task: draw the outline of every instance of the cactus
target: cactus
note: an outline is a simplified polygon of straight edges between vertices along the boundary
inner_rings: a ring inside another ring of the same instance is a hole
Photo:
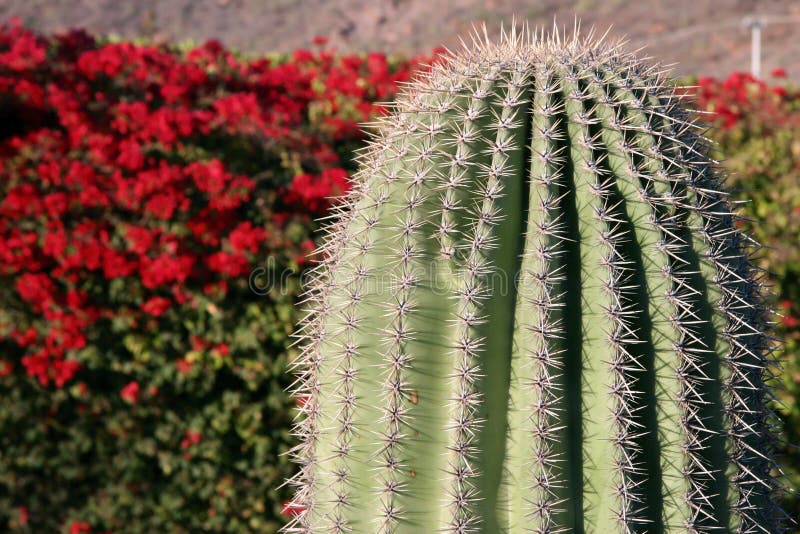
[[[511,31],[494,44],[481,36],[408,86],[362,155],[353,190],[331,223],[308,294],[311,311],[304,323],[295,391],[306,399],[295,429],[301,443],[292,451],[299,466],[293,507],[304,510],[285,527],[286,532],[508,533],[595,532],[782,532],[772,451],[775,431],[769,406],[773,347],[759,274],[749,261],[755,247],[741,231],[701,131],[664,74],[604,41]]]

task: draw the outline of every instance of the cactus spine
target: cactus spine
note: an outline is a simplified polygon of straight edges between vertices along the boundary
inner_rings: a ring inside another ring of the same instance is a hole
[[[301,442],[293,452],[300,467],[294,504],[305,510],[286,527],[286,532],[511,532],[780,532],[781,524],[774,496],[772,417],[768,408],[771,346],[760,283],[748,257],[754,247],[739,230],[702,136],[663,76],[612,45],[511,31],[496,44],[478,39],[408,87],[364,154],[352,194],[331,226],[308,296],[312,309],[305,323],[296,393],[307,397],[296,430]]]

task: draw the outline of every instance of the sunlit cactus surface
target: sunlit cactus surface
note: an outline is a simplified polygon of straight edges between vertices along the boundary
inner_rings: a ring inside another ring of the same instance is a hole
[[[363,155],[353,190],[329,230],[307,299],[311,310],[304,325],[296,394],[305,399],[296,428],[300,443],[293,452],[299,465],[293,507],[302,511],[286,528],[287,532],[340,533],[437,533],[782,532],[771,451],[774,439],[770,410],[771,344],[758,274],[749,261],[754,247],[740,231],[701,130],[686,111],[670,79],[614,46],[595,40],[513,31],[494,43],[483,37],[438,64],[404,91]]]

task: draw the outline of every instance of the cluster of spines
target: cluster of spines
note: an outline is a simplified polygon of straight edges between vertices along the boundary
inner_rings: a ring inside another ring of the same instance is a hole
[[[471,481],[476,475],[472,460],[472,438],[477,431],[478,420],[475,416],[475,405],[480,401],[474,383],[480,378],[475,356],[479,348],[480,340],[470,337],[471,331],[481,319],[475,311],[480,297],[477,279],[471,284],[466,278],[459,288],[459,315],[453,326],[456,330],[456,344],[453,348],[455,363],[451,379],[453,395],[449,400],[452,424],[444,430],[448,432],[448,453],[447,474],[452,480],[441,504],[451,511],[450,531],[468,532],[475,528],[474,520],[475,514],[469,514],[469,507],[473,502],[475,491]],[[470,243],[468,235],[454,235],[455,219],[472,208],[463,205],[461,197],[466,195],[464,188],[473,184],[467,179],[477,164],[475,147],[483,139],[483,135],[476,126],[480,122],[484,122],[489,114],[489,103],[495,80],[493,76],[481,76],[479,72],[472,72],[472,66],[469,61],[464,67],[474,80],[467,108],[463,111],[464,117],[462,129],[456,135],[455,151],[451,159],[447,182],[442,185],[443,191],[441,207],[440,250],[443,258],[473,257],[475,245]]]
[[[483,342],[478,326],[486,319],[481,314],[481,304],[487,297],[487,275],[490,271],[491,252],[495,247],[493,233],[498,221],[497,201],[502,196],[508,169],[504,169],[505,151],[501,146],[492,156],[491,165],[482,169],[488,176],[482,190],[473,225],[467,237],[464,253],[464,273],[457,291],[456,344],[454,348],[455,367],[452,374],[454,396],[450,400],[452,413],[449,442],[448,474],[452,479],[444,505],[451,511],[449,531],[455,534],[464,534],[477,531],[480,516],[472,509],[479,495],[473,481],[478,475],[474,455],[476,448],[475,441],[481,421],[476,414],[482,397],[478,387],[481,376],[479,357]],[[480,82],[472,96],[482,103],[470,120],[478,119],[483,114],[493,114],[493,98],[502,82],[502,70],[499,62],[481,75]],[[505,131],[495,125],[487,129],[487,137],[496,132],[496,141],[484,140],[486,146],[495,147],[505,142]],[[485,86],[491,86],[494,91],[487,91]],[[482,164],[474,161],[473,166]]]
[[[735,468],[732,481],[736,491],[734,508],[739,518],[738,531],[744,533],[780,532],[785,519],[774,495],[781,488],[776,473],[780,472],[772,457],[777,441],[769,383],[773,378],[775,362],[771,355],[774,350],[774,340],[765,333],[771,328],[760,270],[753,265],[751,258],[759,246],[737,229],[741,219],[732,211],[730,203],[721,189],[719,180],[708,163],[701,161],[692,165],[692,174],[686,184],[692,195],[691,207],[698,215],[698,231],[707,246],[706,260],[713,265],[716,275],[714,281],[721,295],[717,304],[727,322],[721,330],[728,347],[725,362],[729,374],[724,383],[728,436],[731,444],[730,459]],[[700,147],[706,140],[690,131],[684,134],[688,142]]]
[[[531,186],[541,193],[532,199],[529,211],[528,237],[522,263],[528,266],[520,275],[520,294],[535,313],[519,317],[521,327],[531,334],[532,338],[525,355],[531,382],[524,386],[532,388],[532,405],[520,407],[528,412],[530,457],[534,460],[527,468],[523,479],[527,493],[525,518],[531,532],[541,534],[560,531],[557,519],[564,504],[561,495],[566,482],[560,475],[559,464],[565,462],[560,443],[564,438],[564,425],[559,421],[564,414],[561,405],[563,390],[563,350],[558,345],[565,337],[563,318],[559,315],[563,310],[564,248],[567,238],[562,203],[568,189],[562,171],[565,160],[564,134],[559,128],[559,116],[563,111],[562,101],[555,97],[560,89],[552,70],[545,67],[536,71],[532,113],[533,137],[538,140],[531,148]]]
[[[587,420],[611,421],[611,436],[606,439],[592,434],[599,428],[584,428],[586,439],[605,442],[603,453],[588,455],[584,450],[584,464],[597,472],[610,471],[609,478],[598,487],[587,480],[585,486],[592,489],[583,496],[587,527],[602,530],[613,524],[627,532],[634,523],[634,503],[639,500],[635,492],[637,486],[631,476],[636,470],[631,424],[636,406],[633,401],[636,394],[630,375],[636,366],[627,346],[636,341],[625,320],[629,312],[625,298],[626,280],[630,273],[621,245],[627,240],[626,231],[618,217],[619,201],[616,197],[613,177],[605,167],[605,158],[590,87],[583,79],[592,71],[588,65],[573,65],[565,61],[561,69],[567,115],[576,202],[580,220],[579,233],[581,242],[582,286],[584,344],[583,351],[583,390],[592,400],[584,407]],[[616,501],[611,510],[613,517],[597,516],[591,508],[592,494],[610,492]],[[600,335],[592,328],[598,317],[605,317],[608,325]]]
[[[673,348],[680,359],[676,365],[677,382],[669,386],[672,377],[668,375],[660,377],[678,400],[675,407],[660,407],[668,417],[663,420],[667,425],[676,424],[682,429],[683,442],[679,444],[664,442],[672,451],[673,462],[678,448],[685,454],[694,435],[686,417],[690,387],[684,382],[687,357],[681,343],[688,335],[684,328],[687,322],[680,312],[690,307],[683,293],[692,291],[689,281],[677,276],[687,244],[680,238],[675,213],[675,197],[671,187],[679,178],[670,175],[664,165],[664,159],[648,133],[651,129],[643,106],[631,89],[630,78],[620,80],[617,75],[597,69],[594,73],[593,85],[604,122],[603,137],[611,158],[618,158],[618,186],[627,192],[626,197],[638,197],[641,203],[649,207],[647,220],[640,220],[633,230],[647,259],[642,267],[644,279],[637,283],[649,285],[650,298],[664,303],[645,311],[636,299],[637,282],[632,283],[627,313],[633,317],[649,312],[656,330],[672,327],[677,333],[678,342]],[[636,343],[645,343],[644,332],[635,332],[624,326],[628,332],[627,341],[621,345],[626,354],[627,371],[618,378],[626,387],[628,400],[620,402],[628,413],[621,434],[626,436],[627,449],[624,453],[623,477],[627,506],[623,507],[632,516],[626,517],[626,529],[644,528],[630,505],[642,501],[642,474],[647,467],[634,460],[640,451],[638,441],[646,432],[630,433],[633,405],[637,411],[646,409],[636,388],[645,369],[640,361],[641,355],[631,356]],[[674,468],[672,473],[662,473],[670,482],[664,484],[667,509],[673,508],[664,519],[675,526],[674,510],[682,510],[682,528],[688,527],[690,498],[689,491],[681,490],[682,495],[677,495]],[[685,479],[690,479],[696,467],[691,460],[681,467]],[[629,205],[627,209],[633,219],[638,207]],[[659,285],[658,276],[663,276],[667,281],[666,287]],[[638,114],[633,122],[627,113]],[[660,313],[671,308],[673,312],[668,315]],[[665,457],[669,457],[666,450],[661,450]],[[662,357],[657,350],[656,359]],[[687,506],[679,505],[683,499]]]
[[[637,532],[649,525],[640,517],[645,500],[642,478],[646,468],[641,461],[640,437],[646,432],[641,423],[644,400],[639,377],[646,368],[637,349],[644,342],[637,320],[643,311],[637,293],[642,280],[638,279],[634,263],[624,250],[628,242],[636,239],[635,230],[626,227],[627,214],[623,206],[623,198],[617,176],[609,169],[606,128],[598,111],[608,100],[605,85],[604,72],[591,64],[575,77],[574,83],[583,90],[592,106],[586,113],[592,118],[585,131],[586,140],[582,144],[591,160],[585,162],[586,171],[595,175],[595,190],[599,203],[594,210],[602,228],[598,239],[605,252],[603,267],[609,273],[605,288],[608,298],[604,313],[610,326],[609,343],[612,350],[609,361],[602,362],[610,367],[608,390],[612,400],[612,442],[614,446],[612,490],[618,501],[613,516],[620,531],[628,533]]]
[[[694,404],[702,402],[697,391],[690,382],[693,376],[687,370],[698,363],[691,351],[692,334],[688,325],[699,322],[699,318],[692,319],[684,314],[692,312],[691,303],[697,290],[683,273],[687,270],[686,254],[690,245],[681,237],[680,222],[676,213],[677,196],[672,186],[680,180],[680,169],[670,169],[669,157],[662,152],[652,126],[653,115],[635,91],[647,91],[647,87],[639,87],[629,75],[622,79],[615,80],[616,100],[624,103],[628,116],[619,125],[624,138],[620,151],[630,159],[630,176],[640,188],[639,196],[652,210],[649,222],[657,233],[658,239],[649,252],[659,258],[660,274],[666,281],[663,293],[651,297],[663,303],[656,307],[666,313],[661,316],[664,328],[671,328],[673,342],[666,354],[676,354],[677,360],[658,378],[667,385],[667,391],[674,399],[674,405],[661,408],[667,416],[664,420],[666,426],[675,425],[679,429],[680,443],[669,442],[670,427],[663,434],[665,446],[662,452],[668,461],[675,462],[675,457],[684,458],[683,465],[668,466],[662,463],[667,513],[664,522],[674,528],[683,528],[693,531],[691,482],[697,471],[703,469],[699,459],[690,457],[703,429],[693,428],[690,416]]]
[[[605,202],[600,218],[605,223],[607,236],[601,240],[609,252],[605,265],[610,271],[608,290],[613,298],[605,313],[612,327],[609,338],[614,351],[610,364],[612,376],[610,392],[613,399],[613,439],[615,449],[613,491],[619,501],[615,515],[619,530],[626,532],[636,532],[648,526],[640,516],[644,502],[643,474],[647,467],[641,461],[641,447],[639,440],[646,432],[639,420],[644,417],[640,375],[646,369],[638,348],[645,341],[637,323],[644,311],[637,295],[646,279],[637,279],[636,267],[622,249],[628,241],[638,241],[644,247],[648,234],[640,227],[625,228],[626,217],[633,220],[636,213],[636,205],[624,205],[623,198],[630,197],[632,191],[637,191],[635,164],[625,149],[624,137],[621,132],[622,119],[614,101],[608,93],[605,72],[597,65],[585,70],[582,79],[592,97],[592,114],[596,119],[600,152],[603,156],[603,171],[613,175],[610,168],[615,156],[623,161],[616,171],[617,176],[609,176],[605,182]]]
[[[317,250],[317,256],[323,259],[307,274],[308,285],[300,305],[307,305],[307,313],[296,336],[297,343],[302,344],[302,353],[292,365],[298,375],[291,392],[301,401],[294,431],[300,442],[289,452],[300,468],[288,483],[296,488],[295,495],[288,505],[297,511],[283,531],[310,534],[314,527],[324,523],[326,531],[341,533],[351,529],[344,516],[345,509],[351,504],[348,492],[350,485],[347,459],[352,439],[356,432],[353,417],[357,401],[353,386],[357,377],[354,359],[358,356],[358,348],[351,336],[359,321],[355,308],[362,298],[364,287],[371,275],[362,258],[371,250],[371,237],[378,225],[378,213],[388,200],[386,189],[396,177],[386,170],[392,143],[403,131],[403,121],[398,117],[392,117],[393,127],[382,131],[383,136],[376,136],[361,157],[361,170],[353,177],[351,193],[332,210],[322,246]],[[323,429],[320,424],[323,408],[319,400],[322,388],[329,388],[336,393],[336,400],[326,408],[336,410],[337,434],[334,457],[319,457],[318,440]],[[350,269],[345,302],[333,303],[331,298],[336,287],[331,273],[344,268]],[[335,362],[325,362],[324,343],[342,333],[344,342],[329,350],[341,357]],[[333,363],[340,382],[322,383],[322,363]],[[358,242],[356,258],[345,247],[350,240]],[[378,186],[366,177],[383,176]],[[322,503],[317,494],[324,494],[331,500]],[[332,482],[325,482],[324,474],[331,475]],[[326,515],[321,522],[317,517],[320,512]]]
[[[386,428],[376,436],[380,444],[375,458],[380,475],[378,488],[380,509],[376,519],[375,531],[390,533],[395,531],[399,521],[408,517],[408,511],[402,509],[399,497],[405,490],[402,473],[406,468],[403,457],[403,444],[412,425],[410,421],[409,405],[415,403],[414,393],[404,377],[413,364],[413,356],[408,349],[408,342],[415,336],[409,323],[409,317],[414,308],[414,290],[418,283],[418,269],[424,269],[425,254],[420,250],[419,242],[427,238],[428,221],[423,218],[423,206],[430,200],[432,178],[436,173],[435,158],[440,152],[442,116],[452,109],[452,97],[447,92],[437,92],[436,80],[431,80],[431,92],[419,92],[413,102],[414,114],[400,113],[408,119],[403,139],[399,140],[397,177],[405,179],[407,184],[399,207],[394,208],[391,230],[395,235],[395,249],[387,260],[395,273],[385,311],[389,321],[384,333],[385,354],[383,358],[384,376],[381,393],[383,412],[380,421]]]

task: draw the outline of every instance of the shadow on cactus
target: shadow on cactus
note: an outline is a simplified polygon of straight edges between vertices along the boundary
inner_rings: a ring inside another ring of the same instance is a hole
[[[296,394],[306,398],[296,430],[302,442],[293,452],[300,467],[293,507],[303,510],[286,528],[286,532],[485,532],[781,532],[781,514],[775,502],[774,419],[770,411],[771,346],[760,281],[748,258],[754,247],[739,230],[699,126],[683,109],[668,79],[617,47],[587,40],[511,32],[495,44],[477,37],[474,47],[452,56],[409,87],[364,154],[353,192],[331,227],[308,297],[312,308],[305,325]]]

